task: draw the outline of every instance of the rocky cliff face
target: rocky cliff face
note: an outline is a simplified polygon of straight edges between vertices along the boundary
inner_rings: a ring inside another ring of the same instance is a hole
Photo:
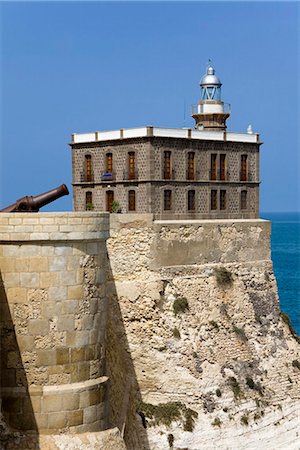
[[[113,336],[117,336],[118,348],[114,355],[112,347],[107,363],[114,382],[111,386],[111,399],[117,399],[125,412],[122,420],[127,449],[185,449],[194,450],[216,448],[244,449],[249,448],[299,448],[300,430],[300,364],[299,343],[280,314],[276,282],[272,268],[269,246],[269,223],[264,221],[174,222],[151,222],[150,216],[112,216],[111,237],[108,242],[111,281],[107,290],[111,305],[110,329]],[[117,419],[112,406],[111,417],[116,424]],[[116,372],[116,357],[119,361],[119,378]],[[126,367],[125,373],[120,370],[121,366]]]

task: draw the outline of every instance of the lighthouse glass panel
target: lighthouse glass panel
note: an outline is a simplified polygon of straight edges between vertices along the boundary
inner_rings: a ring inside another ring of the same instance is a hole
[[[201,88],[201,100],[211,100],[220,101],[221,99],[221,88],[219,87],[208,87],[206,86]]]

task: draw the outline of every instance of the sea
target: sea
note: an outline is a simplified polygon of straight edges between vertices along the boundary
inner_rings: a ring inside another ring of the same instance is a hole
[[[300,212],[290,213],[276,213],[260,213],[261,218],[270,220],[272,225],[271,240],[271,247],[273,267],[277,282],[280,302],[281,311],[288,315],[295,331],[300,335]]]

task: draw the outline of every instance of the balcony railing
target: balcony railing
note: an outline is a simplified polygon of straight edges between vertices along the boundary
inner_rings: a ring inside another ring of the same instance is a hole
[[[134,180],[138,180],[138,170],[133,170],[135,171],[123,171],[123,180],[129,180],[127,181]]]
[[[101,181],[106,182],[110,182],[115,180],[115,172],[103,172],[101,175]]]
[[[92,171],[91,173],[81,172],[80,177],[80,181],[83,182],[94,182],[94,174]]]

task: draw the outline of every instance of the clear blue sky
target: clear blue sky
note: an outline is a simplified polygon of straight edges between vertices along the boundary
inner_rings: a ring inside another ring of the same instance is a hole
[[[300,173],[298,128],[299,124],[299,3],[223,2],[165,2],[153,3],[55,2],[1,3],[1,101],[2,107],[1,134],[0,207],[4,207],[24,195],[37,194],[65,182],[71,189],[71,153],[68,145],[72,132],[84,132],[150,125],[173,127],[193,126],[193,120],[189,117],[191,104],[197,103],[200,91],[198,83],[205,70],[207,61],[210,57],[223,84],[223,99],[233,107],[228,131],[245,132],[250,122],[255,132],[260,132],[264,144],[261,148],[261,211],[295,211],[300,209],[299,180]],[[48,209],[61,210],[73,208],[70,196],[59,200]]]

